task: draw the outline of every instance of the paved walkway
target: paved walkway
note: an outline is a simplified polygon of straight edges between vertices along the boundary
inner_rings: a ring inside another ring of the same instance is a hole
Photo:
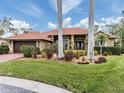
[[[0,55],[0,64],[1,62],[5,62],[11,60],[12,60],[23,57],[23,55],[21,54],[3,54],[5,55]]]
[[[0,77],[0,84],[12,86],[20,88],[25,89],[36,92],[37,93],[73,93],[60,88],[46,84],[38,82],[28,80],[16,78],[1,76]]]

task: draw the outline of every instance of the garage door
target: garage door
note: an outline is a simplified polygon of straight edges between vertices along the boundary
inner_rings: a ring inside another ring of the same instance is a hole
[[[21,53],[20,48],[22,45],[31,45],[31,46],[35,45],[36,47],[36,41],[15,41],[14,44],[14,53]]]

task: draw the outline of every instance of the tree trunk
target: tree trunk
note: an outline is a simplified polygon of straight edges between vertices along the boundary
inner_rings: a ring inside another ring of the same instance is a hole
[[[89,25],[88,38],[88,59],[91,61],[95,60],[94,59],[94,0],[90,0],[90,9],[89,13],[90,11],[89,16]]]
[[[100,50],[100,51],[101,56],[103,52],[102,49],[102,45],[101,43]]]
[[[64,57],[63,48],[63,37],[62,24],[62,0],[57,0],[57,6],[58,20],[58,58],[60,59]]]

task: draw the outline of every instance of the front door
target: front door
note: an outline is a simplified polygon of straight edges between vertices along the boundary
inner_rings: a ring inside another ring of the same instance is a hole
[[[81,41],[77,41],[76,44],[76,49],[79,50],[83,50],[84,48],[83,42]]]

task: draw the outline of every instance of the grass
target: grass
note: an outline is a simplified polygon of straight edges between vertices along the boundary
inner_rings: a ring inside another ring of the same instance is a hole
[[[63,63],[48,61],[42,61],[28,60],[22,61],[20,60],[12,61],[5,63],[0,64],[0,75],[4,75],[11,76],[28,79],[42,82],[64,88],[74,92],[75,93],[124,93],[124,57],[123,55],[121,56],[113,56],[108,58],[108,62],[104,64],[96,65],[92,64],[88,65],[81,65],[65,63],[63,61]]]

